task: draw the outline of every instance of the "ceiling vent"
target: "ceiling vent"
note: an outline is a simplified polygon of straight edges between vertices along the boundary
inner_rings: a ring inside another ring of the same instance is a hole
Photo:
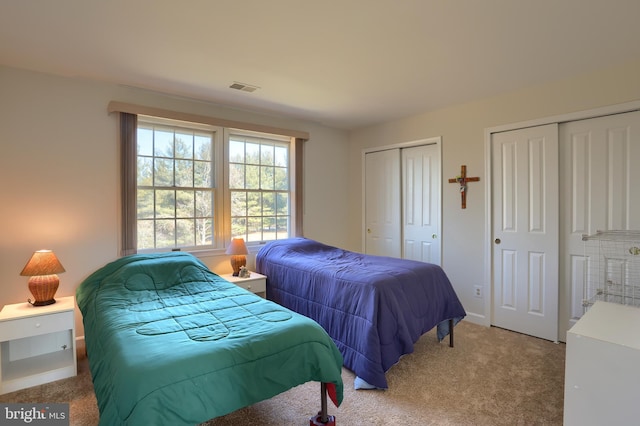
[[[258,86],[251,85],[243,83],[238,82],[234,82],[233,84],[229,86],[230,88],[247,92],[253,92],[259,88]]]

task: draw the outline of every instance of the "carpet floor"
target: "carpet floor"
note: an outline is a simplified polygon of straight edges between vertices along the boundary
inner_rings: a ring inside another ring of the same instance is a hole
[[[434,331],[424,334],[416,344],[414,352],[405,356],[387,372],[389,388],[385,390],[353,390],[354,374],[344,368],[342,375],[345,387],[344,400],[338,409],[329,402],[329,413],[335,416],[337,425],[351,426],[396,425],[562,425],[563,415],[565,345],[551,342],[493,327],[487,328],[463,321],[456,327],[455,348],[448,347],[448,339],[438,344]],[[320,384],[311,382],[299,386],[270,399],[206,422],[205,426],[251,425],[309,425],[309,418],[316,414],[320,406]],[[82,351],[78,352],[78,376],[0,396],[0,402],[46,403],[65,402],[70,403],[70,425],[98,425],[99,415],[87,360]]]

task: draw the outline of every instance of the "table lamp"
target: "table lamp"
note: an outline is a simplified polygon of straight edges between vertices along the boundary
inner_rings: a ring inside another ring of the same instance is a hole
[[[228,248],[227,249],[226,254],[230,254],[231,256],[230,262],[233,270],[233,276],[239,276],[239,271],[241,267],[246,265],[246,256],[245,256],[248,252],[243,238],[233,238]]]
[[[52,304],[56,302],[54,297],[59,285],[59,279],[56,274],[66,272],[54,253],[50,250],[40,250],[35,252],[25,266],[20,274],[22,276],[30,276],[28,283],[29,289],[35,299],[33,302],[28,298],[28,302],[34,306],[43,306]]]

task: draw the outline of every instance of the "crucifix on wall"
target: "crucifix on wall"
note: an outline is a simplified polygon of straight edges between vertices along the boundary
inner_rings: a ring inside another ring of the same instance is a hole
[[[461,171],[460,175],[455,178],[448,179],[449,183],[459,183],[459,189],[461,196],[461,208],[466,210],[466,202],[467,182],[476,182],[481,179],[478,177],[466,177],[466,165],[461,165]]]

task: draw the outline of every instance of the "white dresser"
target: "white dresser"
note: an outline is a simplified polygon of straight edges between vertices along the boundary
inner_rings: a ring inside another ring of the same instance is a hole
[[[640,424],[640,308],[601,301],[597,301],[567,333],[564,405],[564,426],[606,425],[610,426]]]

